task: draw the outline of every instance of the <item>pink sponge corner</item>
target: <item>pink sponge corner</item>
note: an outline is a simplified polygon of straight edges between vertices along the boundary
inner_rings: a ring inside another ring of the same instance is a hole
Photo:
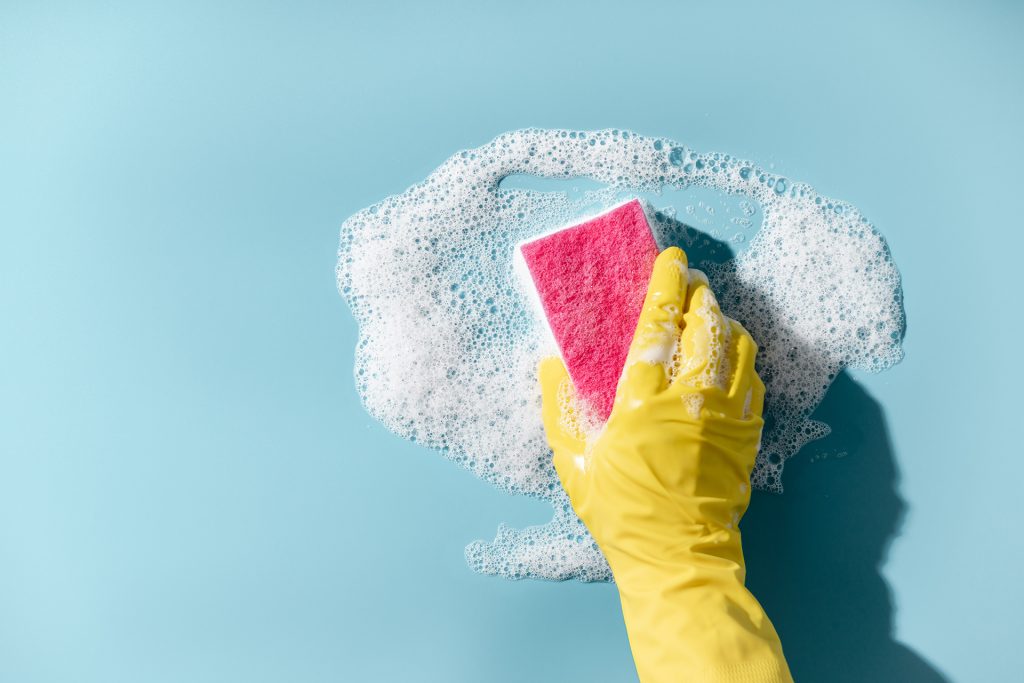
[[[577,392],[604,421],[610,415],[617,386],[641,310],[658,248],[639,200],[632,200],[590,220],[520,245],[520,252],[528,269],[545,315]]]

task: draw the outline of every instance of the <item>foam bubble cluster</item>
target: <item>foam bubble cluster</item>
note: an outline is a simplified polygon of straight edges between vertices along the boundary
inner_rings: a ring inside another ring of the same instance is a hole
[[[808,419],[833,379],[846,366],[877,372],[900,360],[903,316],[899,276],[883,238],[853,205],[823,197],[811,188],[724,153],[699,153],[672,141],[618,130],[582,131],[528,129],[503,134],[486,145],[454,155],[419,184],[354,214],[342,226],[337,273],[339,289],[360,325],[355,362],[356,386],[367,410],[395,433],[427,446],[509,493],[549,499],[555,513],[550,523],[521,530],[501,526],[493,543],[477,542],[467,547],[467,560],[476,571],[514,578],[609,580],[607,562],[572,509],[554,471],[542,428],[536,362],[558,351],[512,268],[516,243],[602,211],[629,197],[671,189],[706,188],[743,197],[734,224],[747,228],[759,204],[763,223],[742,253],[723,263],[694,263],[705,270],[724,313],[741,322],[759,344],[758,369],[767,387],[765,434],[752,479],[755,487],[780,491],[783,464],[805,444],[828,433],[828,425]],[[597,180],[603,187],[580,195],[500,187],[503,178],[520,174]],[[709,237],[651,205],[648,211],[659,246],[695,247]]]

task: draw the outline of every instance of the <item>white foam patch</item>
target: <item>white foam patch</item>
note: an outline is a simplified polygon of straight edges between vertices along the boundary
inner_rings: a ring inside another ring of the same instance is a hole
[[[877,372],[900,360],[903,316],[899,276],[882,237],[853,206],[821,196],[806,184],[796,183],[729,155],[695,152],[670,140],[615,130],[589,132],[532,129],[504,134],[482,147],[455,154],[419,184],[353,215],[342,225],[337,282],[360,327],[355,362],[356,386],[368,411],[394,432],[435,450],[507,492],[549,499],[555,511],[551,522],[519,531],[501,526],[493,543],[477,542],[467,547],[467,560],[476,571],[514,578],[609,580],[606,561],[572,510],[555,474],[542,428],[536,366],[540,358],[558,351],[513,270],[514,246],[522,241],[619,203],[625,196],[691,186],[742,195],[740,225],[762,207],[762,227],[739,256],[722,264],[694,263],[706,271],[724,313],[742,322],[759,344],[758,369],[767,387],[765,432],[752,480],[755,487],[781,491],[782,464],[805,444],[828,433],[828,426],[807,418],[837,374],[846,366]],[[559,178],[590,177],[606,187],[579,195],[498,187],[502,179],[518,173]],[[659,245],[689,247],[704,237],[663,213],[648,210]]]

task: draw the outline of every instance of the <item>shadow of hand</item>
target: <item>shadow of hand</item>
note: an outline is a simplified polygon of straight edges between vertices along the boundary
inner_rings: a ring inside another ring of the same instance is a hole
[[[795,680],[802,683],[942,683],[950,680],[911,649],[895,640],[893,633],[893,604],[890,590],[880,572],[891,540],[897,535],[906,506],[898,493],[898,473],[881,406],[845,372],[840,374],[813,415],[832,426],[832,435],[811,444],[786,464],[785,495],[756,492],[742,524],[749,588],[758,597],[779,632]]]

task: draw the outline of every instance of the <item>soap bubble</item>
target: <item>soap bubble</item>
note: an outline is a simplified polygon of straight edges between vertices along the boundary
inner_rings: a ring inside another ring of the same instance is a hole
[[[338,287],[359,325],[354,378],[365,408],[392,431],[435,450],[506,492],[549,500],[555,513],[549,523],[521,530],[501,526],[493,542],[475,542],[466,549],[467,560],[476,571],[514,578],[609,580],[606,561],[571,508],[552,466],[541,424],[536,362],[558,351],[512,267],[516,243],[600,212],[633,195],[695,186],[741,196],[750,207],[761,206],[762,225],[740,254],[723,262],[693,263],[706,271],[724,312],[742,323],[759,343],[758,370],[766,385],[765,428],[751,483],[758,488],[781,491],[783,466],[805,444],[828,434],[828,426],[808,418],[831,382],[846,366],[879,372],[902,357],[903,311],[899,276],[882,236],[852,205],[819,196],[810,186],[779,178],[750,162],[714,153],[680,153],[678,166],[672,155],[684,145],[627,131],[575,131],[531,129],[507,133],[476,149],[456,153],[421,182],[351,216],[342,226],[337,271]],[[576,195],[500,187],[503,178],[516,174],[593,179],[604,187]],[[699,234],[664,214],[650,223],[660,246],[693,247]]]

